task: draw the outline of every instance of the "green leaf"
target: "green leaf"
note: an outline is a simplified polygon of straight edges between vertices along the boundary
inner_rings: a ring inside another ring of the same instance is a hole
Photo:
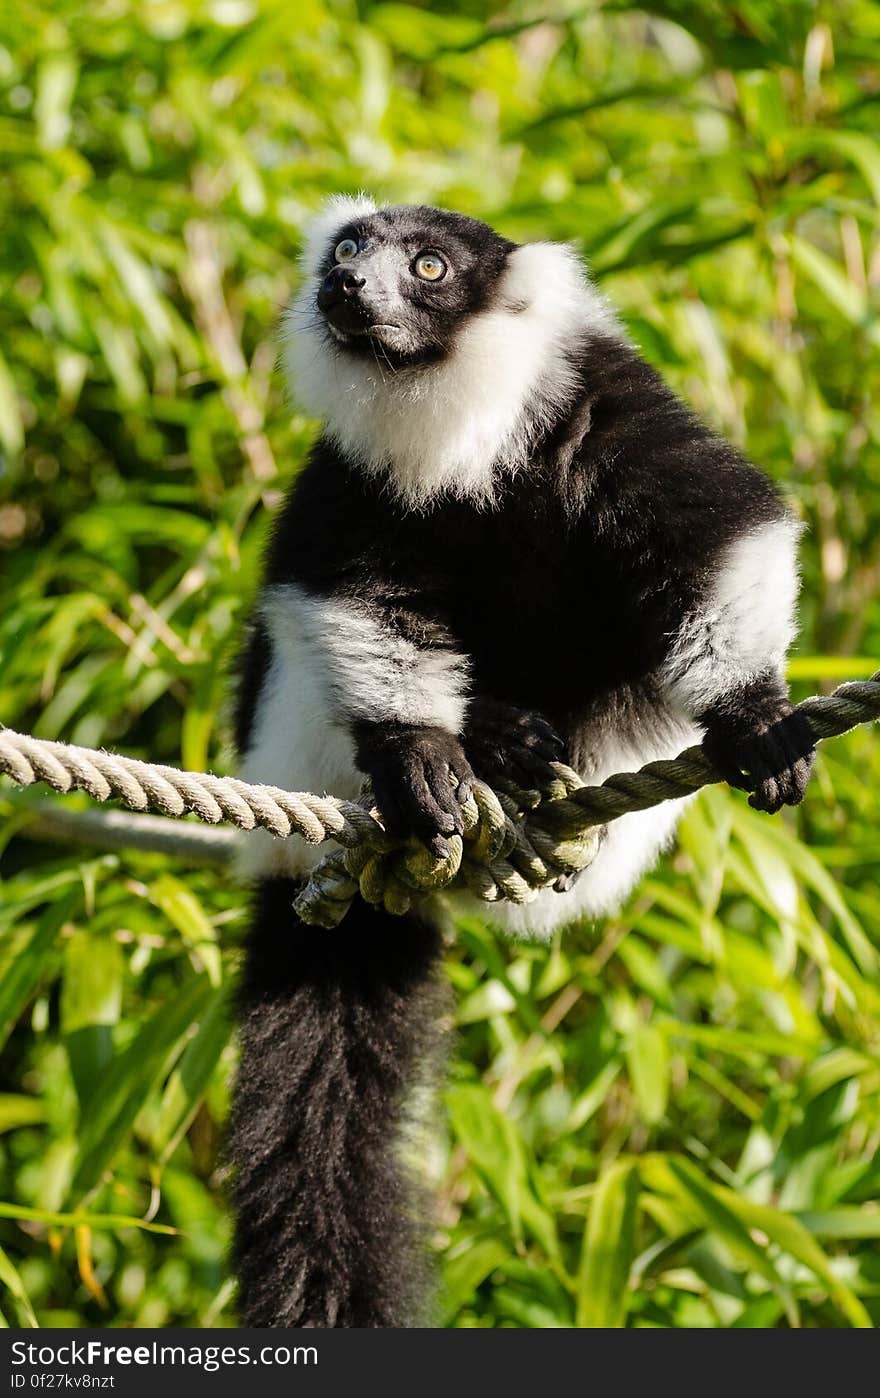
[[[162,1225],[130,1215],[78,1211],[70,1212],[54,1211],[0,1202],[0,1217],[12,1220],[45,1225],[49,1227],[77,1228],[81,1227],[112,1230],[134,1228],[161,1235],[174,1235],[178,1230],[167,1225]]]
[[[38,1328],[38,1323],[29,1298],[19,1275],[6,1253],[0,1247],[0,1282],[9,1292],[21,1317],[21,1323],[25,1326],[31,1328]]]
[[[77,928],[65,943],[60,1011],[61,1027],[80,1101],[84,1103],[96,1088],[112,1057],[113,1049],[111,1027],[119,1021],[122,999],[123,960],[118,942],[110,936]]]
[[[163,874],[150,885],[150,898],[163,911],[194,952],[202,968],[206,971],[213,986],[219,986],[222,978],[222,964],[215,930],[196,897],[186,885],[170,874]]]
[[[792,258],[795,265],[823,294],[834,307],[850,324],[861,325],[867,317],[867,301],[865,293],[848,279],[845,271],[823,251],[799,236],[792,236],[790,241]]]
[[[582,1328],[621,1328],[626,1324],[628,1282],[636,1250],[636,1218],[640,1183],[638,1173],[631,1161],[616,1161],[601,1171],[591,1205],[588,1226],[585,1232],[578,1286],[576,1325]]]
[[[47,1119],[46,1104],[37,1098],[16,1094],[2,1093],[0,1097],[0,1133],[14,1130],[22,1126],[41,1124]]]
[[[828,1257],[797,1217],[765,1204],[755,1202],[721,1186],[706,1183],[687,1161],[669,1159],[665,1167],[678,1184],[688,1200],[699,1208],[710,1228],[717,1231],[763,1275],[775,1285],[779,1285],[776,1270],[769,1261],[766,1246],[756,1240],[756,1234],[764,1236],[815,1274],[825,1285],[831,1300],[852,1325],[859,1328],[872,1328],[872,1322],[863,1304],[835,1271]],[[649,1174],[657,1178],[657,1166],[649,1166]],[[790,1293],[779,1291],[781,1297]]]
[[[197,1032],[189,1042],[178,1064],[169,1077],[157,1115],[152,1137],[153,1147],[163,1163],[168,1159],[205,1093],[221,1055],[229,1040],[231,1028],[227,995],[222,989],[212,997],[201,1017]]]
[[[866,133],[813,126],[793,131],[786,138],[789,148],[794,152],[829,152],[853,163],[861,172],[871,192],[875,204],[880,205],[880,148],[875,138]]]
[[[660,1122],[665,1114],[668,1101],[670,1082],[670,1059],[667,1035],[652,1024],[639,1024],[628,1036],[625,1052],[628,1071],[639,1115],[648,1125],[655,1125]]]
[[[67,1034],[92,1025],[110,1026],[118,1023],[121,1006],[123,962],[119,944],[113,937],[78,928],[66,940],[65,945],[60,1010],[62,1031]]]
[[[16,386],[12,373],[6,360],[0,351],[0,445],[10,457],[16,457],[23,449],[25,437],[23,423],[19,406]]]
[[[880,1211],[874,1206],[859,1208],[845,1207],[821,1211],[811,1211],[801,1212],[796,1215],[799,1222],[808,1233],[832,1239],[880,1239]]]
[[[446,1093],[446,1101],[454,1131],[469,1158],[504,1209],[514,1238],[520,1241],[526,1228],[551,1257],[558,1255],[559,1246],[553,1216],[536,1194],[531,1183],[522,1139],[513,1122],[499,1111],[484,1087],[475,1085],[452,1086]]]
[[[443,1288],[442,1321],[444,1325],[450,1324],[461,1309],[474,1299],[474,1294],[485,1279],[509,1258],[508,1246],[497,1238],[485,1238],[468,1244],[445,1262],[443,1268]]]
[[[873,1323],[864,1305],[835,1271],[828,1257],[798,1218],[768,1205],[756,1203],[725,1191],[731,1209],[749,1228],[759,1230],[786,1252],[813,1272],[826,1286],[831,1300],[855,1328],[873,1328]]]
[[[77,80],[77,66],[71,53],[60,52],[49,55],[40,65],[37,84],[36,107],[37,126],[40,144],[46,150],[56,149],[64,145],[68,139],[71,123],[70,111]]]
[[[76,900],[76,895],[68,895],[49,907],[21,942],[17,940],[8,947],[0,965],[0,1048],[5,1043],[16,1022],[46,973],[48,952],[55,948],[60,930]]]
[[[731,1251],[770,1285],[782,1301],[791,1324],[797,1325],[799,1313],[792,1293],[764,1248],[752,1235],[734,1207],[737,1198],[729,1191],[722,1191],[705,1180],[690,1163],[676,1157],[645,1157],[639,1164],[643,1185],[663,1193],[668,1192],[677,1197],[694,1221],[699,1223],[712,1234],[717,1235]]]
[[[78,1202],[95,1189],[131,1130],[147,1094],[166,1067],[169,1058],[188,1034],[194,1033],[211,997],[211,986],[206,976],[192,978],[169,1004],[159,1006],[126,1050],[115,1059],[107,1073],[101,1092],[90,1101],[81,1124],[79,1151],[69,1196]]]

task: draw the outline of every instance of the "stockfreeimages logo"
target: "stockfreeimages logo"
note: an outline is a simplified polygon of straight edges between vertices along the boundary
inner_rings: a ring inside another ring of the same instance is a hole
[[[148,1344],[132,1345],[109,1344],[99,1340],[81,1341],[72,1340],[58,1345],[38,1344],[16,1340],[11,1344],[12,1388],[56,1386],[47,1377],[52,1370],[65,1372],[74,1367],[89,1369],[116,1366],[198,1368],[208,1373],[238,1366],[261,1366],[318,1365],[318,1352],[315,1346],[268,1345],[255,1348],[248,1346],[225,1346],[165,1345],[155,1341]],[[41,1371],[28,1375],[26,1368]]]

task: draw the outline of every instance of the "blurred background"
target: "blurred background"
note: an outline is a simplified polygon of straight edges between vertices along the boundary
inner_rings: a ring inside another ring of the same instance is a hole
[[[275,366],[277,318],[293,286],[302,221],[328,191],[367,189],[383,200],[437,202],[487,219],[513,238],[570,238],[584,253],[645,354],[699,411],[783,483],[806,524],[801,638],[790,672],[799,697],[880,665],[880,7],[865,0],[692,0],[411,4],[332,0],[14,0],[0,15],[0,722],[38,734],[201,769],[228,767],[228,668],[255,580],[265,526],[316,431],[288,408]],[[476,920],[461,924],[448,953],[458,1021],[452,1079],[422,1158],[435,1190],[441,1323],[455,1326],[830,1327],[880,1323],[880,834],[880,740],[868,728],[826,745],[805,806],[769,820],[720,787],[706,792],[688,814],[677,850],[607,925],[574,927],[550,951],[504,944]],[[232,1325],[221,1136],[233,1057],[224,997],[236,965],[243,896],[220,871],[164,857],[48,844],[40,836],[42,792],[3,788],[0,940],[0,1309],[9,1325]]]

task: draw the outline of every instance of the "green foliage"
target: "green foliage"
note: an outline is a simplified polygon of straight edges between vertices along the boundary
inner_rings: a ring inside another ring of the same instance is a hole
[[[302,219],[328,191],[366,186],[384,198],[441,202],[488,218],[513,237],[569,237],[582,247],[646,353],[695,406],[786,484],[806,523],[803,644],[791,671],[800,692],[873,670],[880,650],[880,407],[880,146],[876,140],[880,11],[869,0],[555,5],[464,0],[436,7],[348,0],[225,0],[20,0],[0,13],[0,547],[0,719],[20,728],[197,767],[225,764],[225,667],[253,584],[264,524],[314,430],[287,407],[274,368],[276,318],[290,291]],[[879,742],[866,730],[828,746],[805,807],[783,819],[755,817],[738,796],[712,789],[689,812],[679,846],[616,919],[545,948],[505,945],[475,920],[462,924],[448,954],[459,1024],[453,1079],[427,1164],[437,1193],[444,1321],[460,1326],[859,1326],[880,1321],[880,1165]],[[225,1000],[242,923],[240,893],[217,874],[153,856],[87,854],[38,841],[38,794],[6,790],[0,944],[0,1306],[8,1324],[230,1324],[221,1135],[233,1056]]]

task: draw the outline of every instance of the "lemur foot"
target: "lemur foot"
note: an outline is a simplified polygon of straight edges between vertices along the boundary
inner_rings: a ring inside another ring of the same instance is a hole
[[[756,810],[774,814],[785,805],[797,805],[803,798],[815,760],[815,739],[807,719],[795,711],[787,698],[774,695],[749,703],[741,709],[718,709],[702,717],[706,728],[703,744],[705,752],[724,779],[734,786],[751,792],[748,803]]]
[[[491,699],[477,697],[470,702],[463,740],[468,756],[476,771],[488,782],[505,778],[526,789],[540,789],[554,780],[551,762],[566,760],[565,744],[547,720],[534,711]]]
[[[362,723],[355,730],[357,765],[369,777],[386,830],[396,836],[416,835],[439,859],[449,854],[448,836],[463,834],[462,803],[469,798],[475,777],[461,744],[455,736],[443,728],[414,725]]]

